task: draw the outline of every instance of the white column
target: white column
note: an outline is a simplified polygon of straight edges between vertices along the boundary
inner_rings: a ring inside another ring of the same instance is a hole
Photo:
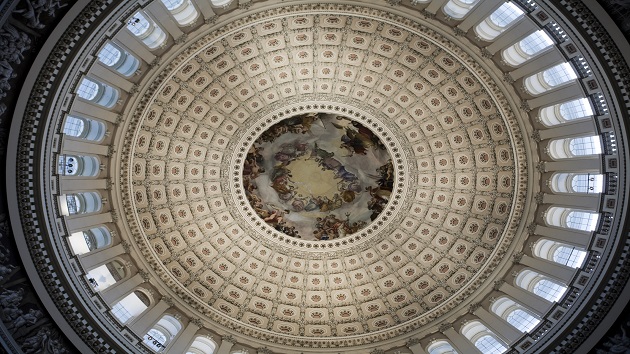
[[[161,299],[157,304],[144,312],[134,319],[132,323],[127,326],[137,334],[142,337],[155,325],[164,314],[166,310],[171,306]]]
[[[433,0],[425,9],[426,11],[430,13],[435,14],[446,4],[448,0]]]
[[[234,343],[225,337],[222,337],[221,343],[216,353],[217,354],[230,354],[230,349],[233,347]]]
[[[473,343],[460,333],[455,331],[454,328],[451,327],[442,332],[446,335],[452,345],[456,350],[459,353],[472,354],[477,353],[477,354],[481,353],[473,344]]]
[[[134,84],[128,80],[117,71],[110,68],[104,65],[99,61],[97,61],[90,70],[90,74],[98,78],[105,83],[109,84],[111,86],[119,89],[126,92],[130,92]]]
[[[572,172],[595,171],[600,171],[602,167],[602,162],[600,156],[593,156],[595,157],[581,158],[571,158],[555,161],[549,161],[545,162],[544,166],[546,172],[560,171],[565,172]]]
[[[538,225],[537,225],[534,232],[537,235],[542,236],[549,239],[578,246],[584,248],[588,245],[591,237],[591,232],[588,232],[580,230],[564,229],[554,228]]]
[[[150,63],[154,61],[156,57],[146,46],[143,42],[134,35],[127,30],[128,29],[123,29],[117,33],[115,38],[114,38],[113,42],[118,45],[129,53],[142,60],[147,63]]]
[[[116,283],[101,292],[101,296],[106,303],[111,306],[118,301],[131,292],[141,284],[144,282],[140,274],[137,274],[132,277],[122,282]]]
[[[200,327],[199,327],[191,322],[189,322],[185,329],[178,334],[168,347],[166,351],[172,353],[185,353],[192,343]]]
[[[541,139],[543,140],[561,137],[565,137],[575,135],[595,135],[597,130],[596,129],[595,122],[592,118],[578,121],[567,123],[556,126],[552,128],[544,129],[539,130],[539,134]]]
[[[105,190],[107,184],[105,179],[95,179],[88,177],[77,177],[63,176],[60,178],[61,192],[62,194],[66,194],[77,191],[96,190]]]
[[[157,24],[171,36],[175,41],[184,34],[179,27],[177,23],[174,19],[171,14],[161,1],[152,1],[145,9],[145,11],[150,14]]]
[[[473,313],[481,319],[493,333],[497,334],[505,343],[509,344],[514,342],[520,338],[523,334],[511,325],[505,320],[501,318],[495,314],[488,311],[481,307],[476,310]]]
[[[76,99],[73,103],[71,109],[71,114],[74,114],[88,118],[92,117],[101,120],[113,123],[117,122],[118,116],[116,112],[106,109],[102,107],[86,101]]]
[[[502,5],[502,2],[493,1],[482,1],[481,3],[474,6],[472,10],[468,13],[464,19],[457,27],[467,33],[471,28],[487,18],[489,15]]]
[[[515,80],[523,77],[532,75],[542,71],[557,64],[559,64],[565,61],[559,50],[553,48],[527,61],[516,69],[510,72],[510,76]]]
[[[556,89],[546,92],[541,95],[531,99],[527,101],[529,108],[532,109],[540,107],[544,107],[552,105],[574,99],[574,98],[578,98],[583,96],[583,92],[580,85],[576,81]]]
[[[575,269],[564,265],[559,264],[555,262],[539,258],[524,255],[520,261],[521,264],[536,270],[537,271],[542,274],[545,274],[562,282],[566,284],[572,279],[575,273]]]
[[[547,313],[550,308],[552,303],[547,300],[519,287],[518,287],[505,283],[500,286],[499,291],[504,293],[510,297],[515,301],[532,310],[537,314],[541,316]]]
[[[210,0],[198,0],[194,3],[198,6],[197,7],[203,16],[205,21],[206,20],[207,20],[215,16],[217,16],[216,15],[213,10],[210,3]]]
[[[125,253],[124,247],[120,244],[107,248],[100,250],[98,250],[81,255],[78,258],[80,262],[84,269],[92,269],[98,266],[106,263],[111,260],[115,257]]]
[[[62,151],[65,153],[75,152],[79,154],[88,154],[106,156],[108,152],[108,147],[109,146],[83,140],[79,140],[69,136],[64,135],[62,146]]]
[[[68,216],[66,219],[66,225],[70,231],[86,229],[92,227],[103,224],[107,223],[111,223],[113,221],[111,213],[107,212],[108,213],[94,214],[70,218]]]
[[[596,210],[599,205],[600,199],[600,194],[543,194],[543,203],[548,204],[552,204],[568,206],[584,209],[592,210]]]
[[[525,37],[538,30],[538,26],[529,18],[527,16],[514,25],[510,27],[504,32],[492,43],[486,47],[489,52],[493,54],[504,49],[513,44],[519,41]]]
[[[410,349],[413,354],[427,354],[422,347],[423,346],[419,343],[416,343],[416,344],[407,347]]]

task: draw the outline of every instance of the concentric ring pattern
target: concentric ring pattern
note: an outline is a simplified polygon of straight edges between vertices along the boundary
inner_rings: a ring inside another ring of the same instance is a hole
[[[139,106],[126,133],[134,151],[122,157],[125,179],[127,223],[152,272],[171,290],[175,300],[197,310],[206,319],[241,333],[291,345],[297,343],[325,346],[369,343],[397,336],[430,324],[448,311],[465,304],[466,299],[482,285],[505,256],[520,224],[525,192],[525,157],[519,125],[502,90],[474,58],[444,35],[413,22],[380,11],[331,5],[329,11],[316,12],[305,6],[258,13],[244,19],[228,29],[199,38],[164,67],[170,68],[145,87],[144,95],[152,98],[148,104]],[[388,147],[396,172],[395,188],[390,204],[376,220],[354,234],[335,240],[300,240],[273,229],[258,217],[244,197],[240,171],[252,143],[267,127],[287,117],[312,112],[324,112],[348,116],[370,127]]]

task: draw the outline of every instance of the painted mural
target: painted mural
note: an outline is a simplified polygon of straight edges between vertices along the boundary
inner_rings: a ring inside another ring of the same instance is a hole
[[[348,118],[331,114],[310,113],[286,119],[270,127],[252,145],[243,166],[243,184],[248,200],[260,218],[277,230],[290,236],[310,240],[331,240],[355,233],[363,228],[380,214],[389,200],[393,187],[394,171],[390,155],[382,142],[371,130],[358,122]]]

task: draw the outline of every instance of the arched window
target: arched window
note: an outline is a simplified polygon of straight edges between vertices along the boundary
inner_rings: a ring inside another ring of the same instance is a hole
[[[547,126],[553,126],[565,123],[570,121],[588,118],[593,115],[593,111],[589,99],[585,98],[578,99],[559,104],[549,107],[542,108],[539,113],[540,121]]]
[[[147,17],[144,13],[139,11],[127,22],[127,29],[144,43],[149,49],[155,49],[166,43],[167,35],[155,22],[147,18]]]
[[[557,193],[602,193],[604,185],[604,176],[601,174],[579,173],[554,173],[549,181],[549,185],[552,190]]]
[[[100,211],[102,207],[102,200],[101,195],[97,192],[79,192],[60,196],[60,200],[61,214],[67,216],[71,215],[91,213]]]
[[[186,353],[187,354],[213,354],[216,348],[216,343],[209,338],[205,337],[197,336]]]
[[[100,171],[100,163],[98,158],[93,156],[62,155],[60,155],[58,162],[58,174],[68,176],[97,176]]]
[[[140,65],[140,61],[132,55],[125,51],[123,49],[112,43],[108,42],[102,48],[98,55],[99,60],[105,65],[112,68],[118,72],[125,76],[130,76],[136,72]]]
[[[106,132],[106,128],[105,124],[99,121],[91,119],[72,116],[67,116],[64,123],[63,130],[63,134],[77,138],[93,141],[99,141],[103,139]]]
[[[532,95],[538,95],[548,91],[554,88],[568,83],[576,79],[577,75],[571,65],[565,62],[552,67],[529,77],[524,80],[525,89]]]
[[[560,300],[566,291],[567,287],[555,280],[553,280],[534,271],[526,269],[519,273],[516,278],[516,285],[533,293],[549,301],[554,302]]]
[[[471,321],[463,326],[461,332],[468,339],[484,354],[500,354],[507,350],[507,347],[499,340],[495,334],[479,321]]]
[[[81,98],[85,100],[107,108],[111,108],[117,103],[119,96],[119,91],[116,89],[110,86],[90,78],[84,78],[77,89],[77,95]]]
[[[143,343],[152,350],[158,352],[162,352],[166,347],[175,337],[182,328],[181,322],[171,315],[165,315],[145,334]]]
[[[199,15],[198,11],[196,9],[190,0],[161,0],[162,2],[173,16],[176,21],[182,26],[189,25],[195,22]]]
[[[112,235],[108,228],[104,226],[100,226],[82,231],[74,232],[67,238],[75,255],[81,255],[95,250],[104,248],[108,246],[112,243]]]
[[[586,231],[593,231],[596,229],[599,219],[599,214],[591,211],[574,209],[570,208],[553,206],[547,209],[545,213],[545,220],[548,225],[557,227],[568,228]]]
[[[440,340],[430,344],[427,348],[427,350],[428,354],[457,354],[457,352],[452,346],[450,343],[444,340]]]
[[[533,250],[533,255],[545,259],[574,268],[579,268],[586,257],[586,253],[584,249],[558,242],[546,239],[541,239],[535,243]]]
[[[110,286],[123,279],[127,273],[125,266],[121,262],[117,261],[113,261],[103,265],[102,265],[89,271],[86,275],[88,281],[96,291],[100,291],[104,290]]]
[[[602,153],[602,145],[600,136],[596,135],[597,136],[590,136],[558,139],[550,141],[548,147],[548,152],[551,157],[555,159],[561,159],[585,156],[598,155]]]
[[[150,303],[149,297],[142,291],[136,290],[128,295],[124,298],[112,306],[112,315],[122,324],[129,322],[133,318],[139,315],[143,312],[149,307]]]
[[[489,41],[493,40],[515,23],[523,16],[524,12],[517,6],[511,2],[507,2],[503,4],[489,16],[475,27],[475,31],[480,38]]]
[[[552,46],[554,42],[544,30],[538,30],[515,44],[507,48],[502,52],[502,56],[506,63],[513,66],[517,66],[524,63]]]
[[[461,19],[466,16],[471,9],[480,1],[478,0],[449,0],[449,2],[444,6],[443,10],[446,15],[454,19]]]
[[[519,304],[506,297],[502,297],[493,302],[491,309],[497,315],[505,320],[521,332],[528,332],[538,325],[540,319],[535,316]]]

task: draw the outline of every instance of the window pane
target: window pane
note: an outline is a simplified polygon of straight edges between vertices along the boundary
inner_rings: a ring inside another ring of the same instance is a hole
[[[595,230],[599,218],[599,214],[587,212],[577,211],[572,211],[567,215],[566,222],[567,226],[575,229],[587,231],[591,231]]]
[[[567,288],[559,284],[546,279],[542,279],[537,282],[533,289],[534,294],[538,295],[552,302],[557,301],[562,297]]]
[[[534,327],[541,321],[524,310],[518,309],[511,312],[507,317],[507,322],[516,327],[519,331],[524,332],[528,332],[534,328]]]
[[[517,6],[510,2],[507,2],[502,5],[490,15],[490,20],[497,26],[503,28],[507,27],[511,23],[522,15],[523,15],[523,11]]]
[[[157,352],[161,352],[165,348],[165,344],[167,339],[165,334],[160,331],[155,329],[150,329],[144,338],[144,342],[148,347]]]
[[[76,118],[74,117],[68,116],[66,119],[64,126],[63,133],[71,136],[78,137],[82,134],[85,127],[85,123],[83,119]]]
[[[498,340],[493,337],[489,335],[486,335],[476,340],[475,345],[482,353],[487,354],[499,354],[504,352],[507,348],[501,344]]]
[[[168,10],[172,10],[177,8],[185,1],[183,0],[161,0],[167,8]]]
[[[543,78],[547,84],[553,87],[557,86],[570,81],[577,78],[577,76],[575,72],[569,63],[562,63],[546,70],[543,73]]]
[[[579,119],[580,118],[592,115],[593,114],[591,106],[587,98],[580,98],[582,99],[575,100],[561,104],[560,107],[560,113],[563,118],[567,120]]]
[[[571,184],[572,190],[576,192],[583,193],[601,193],[603,190],[603,175],[595,174],[597,175],[585,174],[580,174],[572,176]]]
[[[601,140],[599,136],[592,136],[590,137],[585,137],[575,138],[571,139],[569,145],[569,149],[573,155],[578,156],[592,155],[597,154],[601,154],[602,150],[601,145]]]
[[[116,64],[121,59],[122,52],[108,42],[99,53],[98,57],[101,62],[108,66],[112,66]]]
[[[521,50],[526,54],[531,56],[536,54],[553,44],[553,42],[544,30],[540,30],[533,33],[522,40],[519,43]]]
[[[134,35],[139,36],[147,32],[150,26],[149,22],[139,11],[127,22],[127,27]]]
[[[99,85],[95,82],[86,78],[84,78],[81,83],[77,91],[77,94],[82,98],[88,100],[92,100],[96,97],[98,93]]]
[[[560,246],[555,251],[553,255],[553,260],[558,263],[566,265],[573,268],[576,268],[582,265],[583,261],[587,254],[583,251],[574,247]]]

